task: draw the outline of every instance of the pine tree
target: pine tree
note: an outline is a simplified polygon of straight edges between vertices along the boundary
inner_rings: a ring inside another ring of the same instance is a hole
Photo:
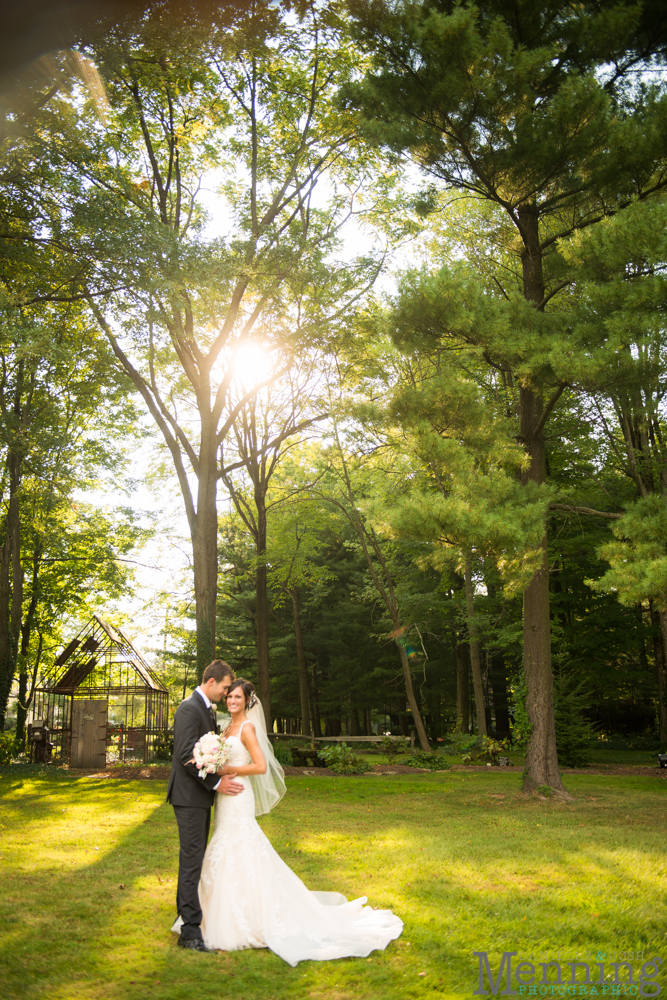
[[[580,329],[573,333],[558,309],[574,278],[558,252],[561,241],[636,202],[653,196],[667,184],[664,120],[665,95],[659,86],[636,85],[637,66],[647,67],[664,42],[663,34],[652,32],[640,5],[550,2],[495,0],[482,6],[445,0],[395,3],[352,1],[358,32],[368,48],[372,66],[361,85],[347,88],[347,100],[365,115],[367,135],[392,152],[408,150],[435,184],[423,202],[425,209],[437,202],[438,184],[489,204],[497,250],[511,263],[503,272],[474,274],[474,267],[445,269],[438,275],[415,275],[405,282],[396,309],[394,337],[412,350],[439,343],[488,360],[516,400],[517,434],[530,459],[520,478],[529,490],[544,483],[546,472],[545,427],[564,390],[580,377],[579,360],[588,347]],[[525,773],[525,790],[547,785],[565,795],[558,767],[554,724],[550,637],[548,560],[545,529],[539,568],[524,591],[524,658],[532,732]]]

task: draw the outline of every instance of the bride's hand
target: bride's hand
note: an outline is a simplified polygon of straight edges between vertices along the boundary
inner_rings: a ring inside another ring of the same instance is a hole
[[[218,769],[217,773],[220,777],[231,773],[236,773],[235,769],[225,765]]]

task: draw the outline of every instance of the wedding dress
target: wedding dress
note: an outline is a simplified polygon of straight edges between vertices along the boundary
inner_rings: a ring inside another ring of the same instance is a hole
[[[349,902],[341,893],[310,891],[278,855],[256,821],[252,783],[246,775],[235,779],[244,784],[244,791],[235,796],[216,794],[214,830],[203,864],[199,893],[203,915],[202,936],[207,947],[229,951],[250,948],[269,948],[292,966],[305,959],[328,960],[351,956],[365,957],[375,949],[383,949],[402,932],[404,923],[389,910],[377,910],[365,905],[367,896]],[[251,763],[251,757],[241,741],[240,734],[227,737],[233,748],[229,766],[243,766]]]

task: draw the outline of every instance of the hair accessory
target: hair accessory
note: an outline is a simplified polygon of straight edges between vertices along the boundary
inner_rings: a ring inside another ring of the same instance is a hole
[[[258,700],[256,694],[253,692],[250,697],[246,710],[247,711],[253,708],[257,704]]]

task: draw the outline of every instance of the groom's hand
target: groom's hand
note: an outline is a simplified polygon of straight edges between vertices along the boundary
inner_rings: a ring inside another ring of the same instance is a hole
[[[224,774],[221,778],[216,790],[219,793],[230,795],[236,795],[243,791],[244,787],[242,783],[234,781],[235,774]]]

